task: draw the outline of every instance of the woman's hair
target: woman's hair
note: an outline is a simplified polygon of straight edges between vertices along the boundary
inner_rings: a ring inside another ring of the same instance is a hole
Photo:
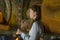
[[[41,19],[41,6],[36,5],[32,5],[30,8],[37,13],[37,17],[36,20],[40,21]]]

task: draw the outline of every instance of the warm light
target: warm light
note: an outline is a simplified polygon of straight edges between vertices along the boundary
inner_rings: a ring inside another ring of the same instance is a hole
[[[15,39],[18,40],[18,38]]]
[[[4,22],[3,21],[3,14],[4,13],[0,12],[0,23]]]

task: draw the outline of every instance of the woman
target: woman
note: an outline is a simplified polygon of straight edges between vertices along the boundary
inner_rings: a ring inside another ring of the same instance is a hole
[[[40,7],[36,5],[32,5],[32,8],[31,6],[29,10],[31,11],[29,13],[30,17],[33,21],[32,26],[28,34],[23,33],[21,30],[18,30],[16,34],[21,34],[21,36],[23,39],[24,40],[39,40],[39,39],[42,34],[41,21],[40,23],[41,19],[41,8]]]

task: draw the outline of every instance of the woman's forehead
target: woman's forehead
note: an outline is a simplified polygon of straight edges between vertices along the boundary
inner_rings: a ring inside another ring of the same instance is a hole
[[[30,9],[30,12],[36,12],[34,10]]]
[[[31,8],[28,10],[33,11]]]

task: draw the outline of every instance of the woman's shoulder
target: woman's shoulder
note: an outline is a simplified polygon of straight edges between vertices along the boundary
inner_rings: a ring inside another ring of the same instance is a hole
[[[33,22],[33,24],[38,25],[42,25],[42,23],[38,21],[34,21],[36,22]]]
[[[37,21],[32,22],[35,24],[36,24],[40,23]]]
[[[33,21],[33,26],[37,27],[36,26],[38,27],[42,25],[37,21],[35,21],[34,23]]]

